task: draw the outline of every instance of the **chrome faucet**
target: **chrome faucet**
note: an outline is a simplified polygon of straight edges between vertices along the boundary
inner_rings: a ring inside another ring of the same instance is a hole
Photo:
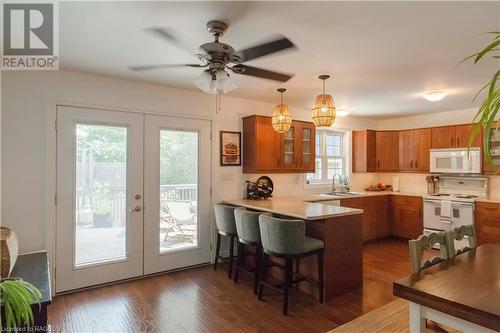
[[[338,175],[339,177],[339,181],[341,181],[340,174],[336,173],[335,172],[333,176],[332,187],[332,194],[334,194],[338,191],[336,191],[335,180]]]
[[[338,192],[341,193],[345,193],[349,191],[349,189],[347,183],[347,178],[338,173],[334,173],[332,183],[332,194],[334,194]],[[340,186],[341,184],[342,189],[341,191],[337,191],[335,180],[337,177],[338,175],[339,181]]]

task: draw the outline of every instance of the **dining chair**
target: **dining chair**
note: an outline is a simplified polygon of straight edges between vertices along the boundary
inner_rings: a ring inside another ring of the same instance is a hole
[[[213,268],[216,269],[219,259],[229,262],[228,273],[228,278],[231,278],[232,274],[233,267],[234,245],[234,240],[237,236],[236,226],[235,221],[234,210],[238,207],[217,203],[219,204],[214,204],[214,209],[215,219],[217,230],[217,238],[215,259]],[[227,259],[222,257],[220,254],[221,239],[223,235],[224,236],[229,237],[230,242],[229,247],[229,256]]]
[[[290,220],[277,218],[261,214],[259,217],[259,225],[263,250],[262,256],[261,269],[259,276],[259,285],[258,300],[262,299],[264,284],[280,291],[284,293],[283,306],[283,314],[286,315],[288,311],[288,302],[289,290],[292,284],[303,281],[307,281],[318,285],[319,302],[323,304],[323,258],[325,245],[323,241],[315,238],[309,237],[305,235],[305,222],[302,220]],[[309,277],[303,276],[293,271],[293,260],[313,255],[317,256],[318,277],[316,281]],[[274,285],[266,281],[266,274],[269,266],[268,262],[270,256],[281,258],[285,261],[284,283]]]
[[[444,233],[431,233],[427,235],[423,235],[419,236],[416,240],[409,240],[409,244],[410,260],[412,273],[417,273],[424,269],[433,265],[444,261],[449,258],[447,240]],[[440,254],[439,256],[436,256],[426,260],[422,260],[423,249],[432,249],[435,244],[439,244]]]
[[[262,256],[262,248],[259,225],[259,216],[263,214],[271,216],[271,214],[254,211],[250,211],[245,208],[241,207],[234,210],[235,219],[238,238],[238,247],[237,261],[234,274],[234,282],[237,283],[239,275],[239,271],[244,271],[253,274],[254,280],[254,294],[257,294],[258,288],[258,277],[260,269],[260,265]],[[245,260],[247,256],[252,254],[246,251],[246,246],[255,247],[255,264],[253,267],[246,265]]]
[[[464,225],[449,231],[445,232],[447,239],[448,253],[450,258],[454,258],[455,256],[471,250],[477,246],[475,229],[473,225]],[[459,249],[455,249],[455,241],[460,241],[464,239],[466,236],[468,241],[468,246],[463,247]]]

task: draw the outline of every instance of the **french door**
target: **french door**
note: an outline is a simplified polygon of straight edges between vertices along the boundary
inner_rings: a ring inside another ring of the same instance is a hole
[[[137,113],[109,111],[72,107],[57,107],[57,198],[56,259],[56,293],[177,268],[209,262],[210,258],[210,122],[172,117],[150,116]]]

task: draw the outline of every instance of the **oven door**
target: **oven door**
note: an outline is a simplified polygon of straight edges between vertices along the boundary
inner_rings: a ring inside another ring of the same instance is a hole
[[[443,173],[476,174],[481,172],[481,159],[480,148],[471,148],[470,151],[466,148],[460,148],[458,149],[431,149],[430,154],[430,160],[431,164],[430,168],[430,172]]]
[[[443,231],[451,230],[462,225],[471,225],[474,221],[474,204],[465,202],[452,202],[452,206],[453,216],[451,221],[443,219],[441,219],[441,202],[438,200],[424,200],[424,228],[429,229]]]

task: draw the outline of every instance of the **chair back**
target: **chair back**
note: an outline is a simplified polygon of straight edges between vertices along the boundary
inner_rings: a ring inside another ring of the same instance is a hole
[[[214,211],[216,224],[218,231],[222,232],[226,234],[236,234],[236,228],[234,212],[236,206],[225,205],[218,203],[214,205]]]
[[[304,251],[305,235],[305,223],[301,220],[290,220],[277,218],[265,215],[259,215],[259,224],[262,246],[265,252],[270,254],[287,255],[299,254]]]
[[[241,207],[234,210],[235,219],[237,232],[240,242],[245,243],[260,243],[261,239],[259,225],[259,215],[263,214],[262,212],[258,212],[250,211],[242,207]],[[270,215],[268,212],[266,215]]]
[[[450,259],[462,253],[469,251],[473,249],[477,246],[475,232],[473,225],[464,225],[459,227],[445,233],[447,238],[448,252]],[[455,241],[459,241],[463,240],[465,236],[467,236],[468,242],[468,246],[456,250],[455,245]]]
[[[416,273],[426,268],[438,263],[445,261],[449,258],[447,245],[446,238],[444,233],[431,233],[427,235],[421,235],[415,240],[409,240],[409,246],[411,267],[412,273]],[[422,262],[422,253],[425,248],[432,249],[435,244],[439,244],[440,248],[440,253],[439,257],[433,257]]]

